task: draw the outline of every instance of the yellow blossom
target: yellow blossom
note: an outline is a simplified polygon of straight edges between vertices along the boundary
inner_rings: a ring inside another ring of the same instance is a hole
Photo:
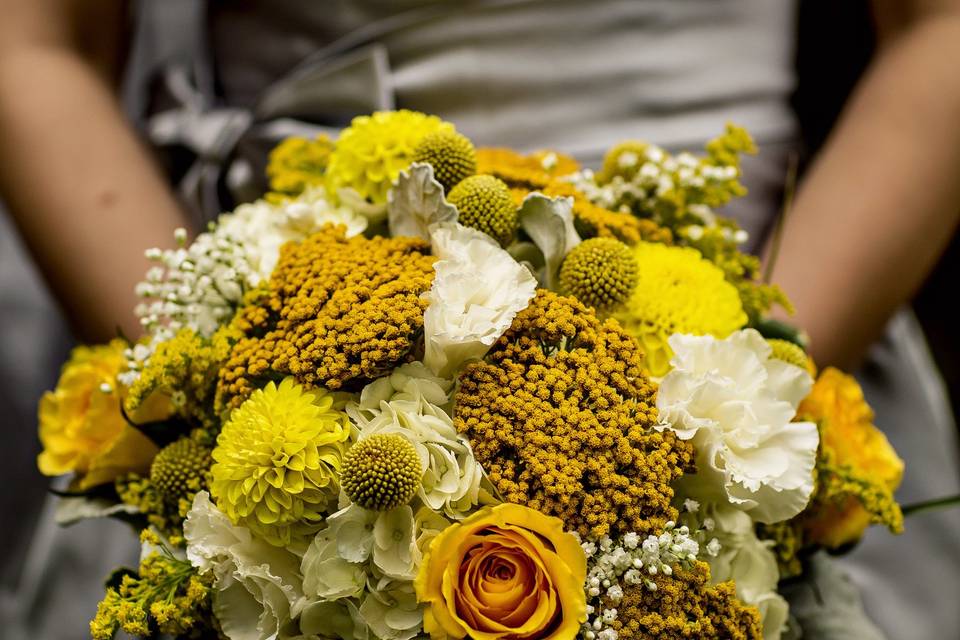
[[[882,432],[873,425],[873,412],[865,400],[861,389],[854,378],[830,366],[821,373],[809,395],[798,408],[798,415],[818,421],[821,429],[821,449],[817,464],[818,487],[810,506],[802,517],[806,542],[836,548],[857,541],[870,523],[884,524],[894,532],[902,531],[902,514],[893,496],[902,478],[904,465]]]
[[[713,336],[722,339],[745,325],[747,321],[736,288],[725,280],[722,271],[701,256],[696,250],[653,243],[639,242],[634,248],[638,277],[635,289],[623,306],[611,315],[638,339],[646,355],[645,366],[653,376],[663,376],[668,372],[672,351],[667,342],[670,335],[677,333]]]
[[[669,485],[692,466],[693,448],[670,431],[658,432],[654,386],[642,371],[642,354],[636,342],[613,321],[602,322],[578,300],[541,289],[527,308],[518,313],[510,329],[494,344],[484,360],[468,365],[460,377],[454,416],[455,427],[469,438],[474,454],[503,499],[561,518],[567,527],[583,535],[597,537],[628,532],[653,533],[678,516],[670,503],[674,493]]]
[[[477,640],[511,640],[517,638],[536,638],[544,640],[574,640],[586,618],[586,600],[583,586],[586,578],[586,557],[576,538],[564,531],[562,521],[514,503],[485,508],[463,521],[450,526],[434,538],[414,584],[419,602],[429,605],[424,614],[424,630],[435,640],[468,637]]]
[[[220,433],[212,455],[215,462],[211,469],[210,490],[216,504],[235,524],[245,526],[275,546],[285,546],[319,530],[328,506],[335,505],[339,489],[339,475],[350,432],[350,424],[346,414],[336,406],[337,402],[332,394],[322,389],[306,390],[289,377],[278,385],[272,382],[263,389],[255,392],[232,414]]]
[[[272,199],[297,196],[309,187],[322,185],[327,164],[334,145],[328,136],[320,135],[314,140],[298,137],[286,138],[270,152],[266,172],[269,179]]]
[[[123,340],[116,340],[106,345],[76,348],[65,365],[55,390],[44,394],[39,407],[39,436],[44,448],[38,459],[38,467],[43,474],[53,476],[71,472],[78,474],[78,488],[82,490],[111,481],[129,471],[146,471],[157,450],[155,444],[139,431],[128,424],[121,411],[121,391],[117,376],[125,365]]]
[[[336,194],[337,190],[344,187],[352,188],[362,197],[375,204],[385,203],[387,191],[400,172],[411,165],[416,147],[426,135],[440,131],[453,131],[453,125],[433,116],[409,110],[375,112],[368,116],[359,116],[353,119],[350,126],[342,132],[331,154],[327,168],[327,186],[331,193]]]

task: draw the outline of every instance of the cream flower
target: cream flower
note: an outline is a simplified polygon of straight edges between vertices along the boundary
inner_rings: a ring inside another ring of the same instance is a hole
[[[465,517],[471,509],[481,501],[483,476],[481,467],[474,457],[468,440],[457,432],[449,415],[444,409],[449,403],[450,382],[431,375],[422,363],[411,363],[398,368],[389,376],[378,379],[363,389],[359,402],[348,404],[346,411],[359,430],[360,440],[376,434],[395,433],[402,435],[412,443],[417,451],[424,473],[418,495],[419,499],[432,510],[441,512],[450,518],[459,519]]]
[[[407,171],[401,171],[397,179],[387,195],[389,228],[391,236],[403,236],[420,237],[426,240],[430,240],[430,229],[432,225],[457,221],[458,214],[457,209],[446,201],[442,185],[435,179],[433,167],[425,163],[413,163]]]
[[[819,437],[816,425],[809,422],[792,422],[798,405],[811,389],[812,379],[804,369],[770,358],[771,348],[758,332],[749,329],[737,332],[722,341],[710,336],[673,335],[668,341],[675,354],[671,362],[673,369],[662,380],[657,401],[661,422],[684,439],[692,439],[697,451],[697,475],[684,481],[691,497],[723,500],[750,514],[755,521],[773,523],[793,517],[805,507],[813,490],[813,473]]]
[[[423,611],[417,599],[412,583],[395,583],[388,588],[373,590],[364,599],[359,608],[360,615],[372,633],[372,637],[384,640],[408,640],[419,634],[423,623]]]
[[[187,559],[203,574],[212,572],[214,577],[213,609],[223,632],[231,640],[265,640],[277,637],[281,629],[291,618],[291,607],[302,597],[299,576],[299,558],[294,554],[253,537],[247,528],[234,525],[210,500],[208,492],[202,491],[197,494],[184,524],[184,534],[187,544]]]
[[[535,294],[537,283],[533,275],[515,260],[494,241],[484,234],[455,223],[436,226],[432,232],[433,254],[439,258],[434,264],[435,276],[431,289],[424,295],[429,304],[424,314],[424,332],[426,348],[424,362],[437,376],[452,378],[459,367],[469,359],[480,358],[507,329],[518,312],[526,307]]]
[[[712,521],[712,527],[706,535],[716,541],[720,551],[715,555],[705,554],[700,558],[710,564],[711,582],[715,584],[731,580],[735,582],[737,597],[746,604],[756,606],[760,613],[763,626],[764,640],[779,640],[787,622],[789,607],[786,601],[777,591],[779,572],[776,558],[769,544],[758,539],[755,533],[753,520],[745,513],[729,505],[708,505],[698,510],[696,516],[700,519],[689,523],[693,529],[698,529],[707,520]]]

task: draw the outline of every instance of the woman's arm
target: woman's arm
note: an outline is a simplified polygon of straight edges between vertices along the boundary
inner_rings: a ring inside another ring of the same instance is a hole
[[[860,83],[823,150],[811,168],[786,219],[773,279],[782,286],[797,306],[797,321],[811,334],[813,355],[820,364],[854,365],[897,308],[912,297],[938,259],[960,220],[960,1],[878,0],[875,5],[880,46],[873,64]]]
[[[74,325],[78,338],[101,341],[116,336],[118,326],[131,338],[142,333],[132,313],[136,300],[133,290],[148,266],[142,254],[147,247],[170,245],[174,228],[184,224],[180,209],[121,112],[111,86],[122,50],[125,3],[111,0],[0,0],[0,193],[44,275]]]

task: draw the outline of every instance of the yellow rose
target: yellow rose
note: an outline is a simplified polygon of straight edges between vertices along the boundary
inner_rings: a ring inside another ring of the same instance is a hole
[[[468,518],[447,528],[433,540],[414,584],[419,602],[429,605],[424,614],[424,629],[435,640],[470,637],[475,640],[573,640],[586,620],[586,601],[585,597],[586,557],[575,537],[564,532],[562,521],[521,505],[501,504],[485,508]]]
[[[821,448],[817,463],[822,481],[804,518],[804,534],[809,542],[832,548],[838,548],[857,541],[871,523],[884,524],[897,533],[902,529],[902,514],[892,495],[902,480],[904,464],[882,432],[872,422],[875,415],[864,398],[861,388],[854,378],[834,368],[828,367],[821,373],[809,395],[799,406],[798,415],[818,421],[821,431]]]
[[[79,476],[77,488],[81,490],[112,481],[120,475],[131,471],[146,473],[157,449],[153,442],[126,422],[121,412],[121,395],[116,377],[124,365],[124,343],[118,339],[106,345],[76,348],[65,365],[55,390],[44,394],[39,406],[39,436],[44,448],[38,459],[38,466],[43,475],[54,476],[74,471]]]

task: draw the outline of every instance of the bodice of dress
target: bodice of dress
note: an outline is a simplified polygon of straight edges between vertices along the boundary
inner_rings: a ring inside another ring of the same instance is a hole
[[[449,120],[480,145],[507,145],[523,150],[551,147],[570,153],[590,163],[615,141],[639,137],[671,147],[695,147],[720,132],[726,120],[746,126],[762,144],[790,140],[796,127],[787,101],[794,84],[792,57],[794,2],[777,0],[365,0],[216,0],[210,4],[209,26],[220,89],[228,104],[254,105],[263,88],[318,51],[351,47],[375,41],[384,45],[388,60],[388,82],[396,106],[434,113]]]

